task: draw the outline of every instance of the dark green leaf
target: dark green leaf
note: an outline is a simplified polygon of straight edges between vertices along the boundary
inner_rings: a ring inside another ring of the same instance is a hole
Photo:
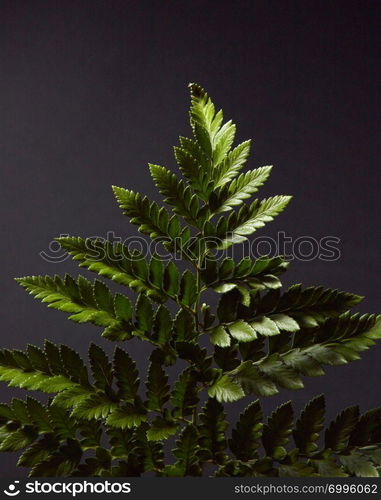
[[[262,442],[267,454],[279,460],[284,458],[287,453],[284,447],[288,442],[292,430],[293,416],[293,412],[291,402],[287,402],[276,409],[268,420],[263,429]]]
[[[113,363],[114,375],[116,379],[119,390],[119,396],[126,401],[131,401],[135,398],[139,385],[138,371],[137,371],[135,362],[130,357],[127,352],[118,347],[116,347],[114,354],[114,359]]]
[[[309,455],[313,454],[318,449],[317,440],[319,439],[319,435],[324,426],[325,410],[325,397],[322,395],[311,400],[305,407],[295,425],[295,429],[293,433],[296,446],[299,448],[300,452]]]
[[[107,356],[102,348],[92,343],[89,349],[89,356],[92,372],[96,387],[104,391],[106,387],[111,387],[113,379],[112,366]]]
[[[263,424],[262,421],[263,416],[259,401],[258,400],[251,403],[241,414],[236,426],[232,431],[232,436],[229,442],[229,446],[234,454],[239,460],[246,461],[252,460],[257,457],[257,450],[260,445],[259,441],[261,437]]]

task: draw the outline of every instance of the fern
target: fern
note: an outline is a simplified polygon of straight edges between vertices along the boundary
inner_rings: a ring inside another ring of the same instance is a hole
[[[26,399],[13,399],[10,404],[0,404],[0,451],[21,452],[17,465],[28,468],[30,476],[139,476],[150,471],[159,476],[201,476],[211,470],[216,477],[291,476],[379,476],[381,468],[381,409],[371,410],[361,416],[357,405],[343,410],[325,429],[325,401],[322,395],[310,400],[298,417],[290,402],[283,403],[265,420],[258,397],[272,396],[282,389],[302,389],[305,377],[323,376],[325,366],[342,365],[359,359],[362,352],[381,338],[381,316],[351,311],[363,298],[354,294],[320,286],[293,285],[283,292],[281,278],[289,264],[281,257],[245,258],[239,261],[215,253],[243,241],[283,211],[292,198],[286,195],[250,200],[272,173],[268,166],[242,172],[250,151],[250,140],[234,146],[236,128],[231,120],[224,122],[223,111],[217,111],[210,97],[198,84],[190,84],[191,98],[190,121],[193,137],[181,137],[174,151],[180,177],[164,166],[149,164],[150,173],[168,209],[133,191],[113,186],[114,194],[123,212],[142,233],[161,243],[174,257],[166,262],[155,254],[148,258],[120,243],[74,236],[56,238],[64,250],[83,268],[137,293],[133,302],[122,292],[113,294],[102,280],[65,276],[33,276],[16,279],[25,290],[50,308],[67,313],[71,321],[97,325],[106,339],[118,342],[111,358],[97,344],[90,344],[87,363],[72,348],[47,341],[43,347],[28,345],[24,351],[7,349],[0,350],[0,380],[11,386],[28,390]],[[127,345],[132,337],[152,345],[146,376],[141,378]],[[254,398],[242,412],[230,432],[224,405],[249,395]],[[203,300],[207,290],[217,294],[218,304],[215,310]],[[174,436],[173,458],[167,461],[164,442]],[[167,368],[179,363],[181,369],[172,384]],[[34,390],[50,396],[44,405],[28,393]],[[186,267],[176,265],[180,258]]]

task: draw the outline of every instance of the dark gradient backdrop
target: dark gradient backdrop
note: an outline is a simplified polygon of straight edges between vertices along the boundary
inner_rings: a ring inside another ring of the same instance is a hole
[[[2,346],[22,348],[29,342],[41,345],[45,337],[68,344],[85,355],[89,342],[97,341],[111,352],[111,344],[101,339],[97,327],[73,325],[62,314],[36,303],[11,278],[30,274],[78,272],[70,261],[55,265],[44,262],[38,255],[58,233],[104,236],[109,229],[124,237],[137,232],[121,214],[113,198],[111,183],[156,196],[146,165],[150,161],[175,168],[171,150],[179,134],[189,134],[187,82],[195,81],[206,87],[215,100],[238,125],[238,139],[255,138],[249,168],[274,163],[274,173],[261,194],[294,194],[290,208],[260,234],[273,234],[280,229],[295,237],[335,235],[341,239],[342,258],[336,262],[293,263],[286,281],[337,287],[367,296],[360,311],[381,312],[380,253],[380,58],[380,1],[303,0],[197,1],[78,0],[44,1],[1,0],[0,5],[1,122],[2,214]],[[360,403],[363,411],[381,403],[381,344],[364,355],[363,361],[329,370],[325,377],[306,380],[305,391],[283,393],[264,402],[267,411],[291,397],[299,409],[311,396],[325,391],[330,415],[346,405]],[[16,456],[1,454],[1,472],[5,476],[25,475],[25,470],[15,470]],[[143,345],[131,341],[130,346],[141,367],[145,369],[147,353]],[[12,395],[24,393],[1,386],[1,400],[8,401]],[[229,413],[233,418],[242,406],[239,402]]]

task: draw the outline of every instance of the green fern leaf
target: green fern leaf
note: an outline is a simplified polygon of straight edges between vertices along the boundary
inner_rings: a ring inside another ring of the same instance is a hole
[[[146,384],[147,388],[147,406],[149,410],[158,411],[162,411],[164,404],[169,400],[169,392],[168,377],[161,364],[159,363],[151,356],[151,360],[148,372],[148,376]]]
[[[200,475],[199,458],[198,456],[200,448],[198,443],[199,437],[196,429],[192,424],[188,424],[181,433],[180,437],[176,442],[176,447],[173,451],[173,453],[177,459],[175,466],[175,475],[185,476],[186,475],[196,476]]]
[[[77,384],[72,386],[68,386],[56,395],[53,400],[53,404],[65,409],[69,409],[73,408],[77,406],[90,397],[94,394],[94,391],[90,390],[79,385]]]
[[[114,374],[118,388],[119,388],[118,395],[121,399],[128,401],[132,401],[136,396],[139,386],[139,375],[135,363],[131,358],[126,351],[118,347],[117,346],[114,352],[113,369]]]
[[[135,402],[135,404],[127,404],[121,407],[114,409],[107,418],[106,423],[108,426],[113,427],[120,429],[128,429],[140,426],[142,422],[147,422],[147,415],[146,411],[143,406]]]
[[[263,227],[268,222],[273,220],[275,216],[282,212],[291,200],[291,196],[277,196],[260,201],[256,200],[250,205],[245,205],[240,209],[238,213],[232,212],[228,218],[220,218],[217,223],[216,233],[215,235],[219,240],[218,249],[225,249],[234,244],[243,242],[257,229]]]
[[[61,439],[75,439],[77,431],[77,423],[75,419],[71,417],[68,411],[61,407],[56,404],[49,404],[48,408],[47,408],[51,424],[54,430],[55,436]]]
[[[53,453],[47,458],[32,468],[30,475],[32,477],[59,477],[57,476],[68,477],[75,470],[78,465],[82,455],[82,450],[78,442],[74,440],[68,440],[67,444],[62,445],[59,450]]]
[[[252,361],[246,360],[248,361],[243,362],[236,368],[229,373],[229,375],[225,375],[228,379],[232,381],[241,388],[243,395],[247,394],[254,393],[260,396],[271,396],[278,393],[277,387],[273,380],[269,376],[262,372],[260,370]]]
[[[152,333],[152,337],[154,341],[163,346],[169,343],[171,336],[172,327],[173,323],[171,315],[168,309],[161,304],[155,313],[153,318]]]
[[[162,469],[164,465],[164,457],[163,444],[160,442],[156,442],[148,441],[147,437],[147,433],[149,429],[148,423],[144,423],[134,431],[135,444],[134,453],[132,456],[139,455],[143,464],[143,471],[157,471]],[[127,456],[131,459],[131,453]]]
[[[373,435],[377,433],[381,428],[381,408],[376,408],[365,413],[361,416],[354,429],[350,437],[349,444],[351,446],[365,446],[372,443],[373,439]]]
[[[242,204],[244,200],[250,198],[264,183],[268,178],[271,172],[272,166],[265,166],[245,173],[236,178],[229,184],[222,187],[212,204],[211,207],[213,214],[219,213],[231,210],[234,207]]]
[[[117,408],[117,404],[114,402],[109,400],[105,395],[99,394],[93,394],[88,397],[81,400],[74,408],[71,415],[76,418],[89,420],[94,419],[98,420],[106,418],[110,412]]]
[[[209,386],[208,393],[211,398],[216,398],[220,402],[230,402],[238,400],[242,398],[245,394],[240,385],[239,385],[232,380],[226,375],[221,375]]]
[[[225,347],[229,347],[231,343],[231,340],[229,335],[226,331],[224,327],[221,325],[219,325],[211,331],[210,335],[210,339],[211,343],[215,345],[223,348]]]
[[[35,430],[31,427],[25,426],[24,428],[18,429],[13,432],[9,433],[5,439],[1,442],[0,447],[0,452],[6,452],[17,451],[22,449],[26,447],[30,444],[37,438],[37,434]]]
[[[193,342],[196,338],[198,334],[196,327],[195,318],[193,314],[189,310],[182,308],[177,314],[174,320],[174,330],[173,334],[175,335],[176,341],[181,342]]]
[[[66,377],[59,375],[55,376],[51,376],[38,372],[28,372],[16,367],[10,367],[3,364],[0,359],[0,380],[7,382],[10,387],[15,387],[32,390],[39,390],[48,393],[54,393],[62,391],[71,387],[75,387],[78,385]]]
[[[201,229],[203,220],[199,218],[199,202],[197,198],[193,193],[190,187],[185,184],[184,181],[178,179],[175,174],[174,174],[164,167],[151,164],[149,166],[152,177],[161,194],[165,196],[165,202],[173,207],[173,211],[178,215],[184,217],[185,220],[196,228]]]
[[[317,376],[324,374],[321,365],[340,365],[358,358],[357,353],[367,348],[373,344],[373,339],[381,334],[381,329],[377,317],[373,315],[362,315],[356,314],[351,316],[347,315],[330,319],[310,336],[303,332],[303,342],[306,346],[287,349],[282,353],[267,354],[254,362],[246,360],[233,370],[226,374],[233,382],[238,382],[246,393],[254,393],[262,396],[275,394],[278,392],[277,385],[290,389],[299,389],[303,387],[300,375]]]
[[[127,458],[133,452],[136,447],[136,438],[134,429],[127,429],[123,430],[115,428],[108,428],[107,433],[111,447],[111,454],[113,458]],[[145,433],[144,434],[144,438],[146,438]]]
[[[224,406],[215,399],[212,398],[207,400],[206,406],[205,404],[200,415],[200,424],[198,428],[200,435],[199,443],[205,459],[212,459],[220,464],[224,463],[227,457],[225,450],[227,444],[225,434],[228,424],[225,419]]]
[[[273,258],[261,258],[253,262],[250,258],[245,258],[236,264],[231,258],[225,258],[218,266],[215,261],[215,269],[207,276],[205,272],[201,273],[201,277],[206,285],[213,288],[217,293],[225,293],[236,288],[241,292],[242,296],[241,302],[246,306],[251,306],[252,301],[250,297],[254,291],[260,291],[268,289],[277,289],[281,287],[281,283],[278,276],[286,270],[289,264],[280,257]],[[255,300],[255,305],[259,301]]]
[[[319,437],[319,434],[324,425],[325,409],[325,398],[321,395],[311,400],[306,406],[302,412],[299,419],[297,420],[293,434],[296,446],[298,447],[301,453],[304,453],[309,456],[318,450],[318,446],[316,443]]]
[[[339,414],[335,421],[332,422],[325,433],[325,447],[331,449],[336,452],[340,452],[346,449],[350,437],[358,422],[359,416],[359,410],[358,406],[349,407]]]
[[[346,477],[350,474],[345,473],[342,467],[337,464],[335,457],[331,456],[326,457],[321,459],[314,459],[309,461],[320,477]]]
[[[95,449],[101,446],[102,428],[99,421],[93,420],[88,421],[84,420],[79,422],[79,430],[82,437],[80,443],[83,451],[90,449]]]
[[[196,164],[198,167],[198,171],[201,178],[205,180],[207,185],[209,181],[208,178],[209,173],[211,173],[211,162],[209,157],[205,154],[200,145],[197,141],[186,137],[180,136],[179,139],[181,149],[194,159]],[[175,148],[174,147],[176,157],[176,150],[180,148]]]
[[[46,355],[43,350],[36,346],[28,344],[27,349],[27,357],[31,365],[34,369],[42,372],[47,374],[51,374],[51,369],[49,366],[48,359]]]
[[[113,306],[113,299],[109,291],[106,286],[97,280],[92,284],[80,275],[76,283],[68,274],[63,279],[58,276],[50,277],[35,276],[22,278],[17,278],[18,283],[37,299],[50,305],[47,306],[70,314],[69,319],[78,323],[89,322],[102,327],[112,327],[116,325],[121,325],[120,328],[125,328],[127,334],[131,329],[131,325],[127,322],[120,322],[117,318]]]
[[[28,396],[26,400],[27,411],[30,418],[30,423],[37,427],[40,432],[50,432],[54,431],[50,418],[49,414],[47,410],[40,402],[33,398]]]
[[[260,445],[259,440],[261,438],[263,425],[262,420],[263,416],[259,401],[258,400],[251,403],[241,414],[235,428],[232,431],[232,436],[229,442],[229,447],[238,460],[247,461],[251,460],[257,457],[257,450]]]
[[[243,361],[251,360],[252,361],[257,361],[264,357],[265,357],[264,346],[265,348],[265,342],[263,337],[259,337],[259,338],[249,343],[244,343],[239,344],[239,350]]]
[[[192,372],[186,369],[180,375],[175,384],[171,398],[171,404],[173,408],[172,413],[173,416],[183,418],[191,414],[196,407],[199,400],[197,393],[197,382]]]
[[[280,331],[276,322],[270,317],[263,316],[259,316],[253,319],[250,323],[250,325],[255,331],[257,333],[264,336],[268,336],[279,335]]]
[[[160,242],[173,258],[167,262],[155,251],[149,259],[123,244],[89,238],[57,237],[62,248],[82,267],[129,288],[138,295],[134,303],[124,294],[111,292],[103,281],[57,276],[29,276],[17,280],[24,289],[50,307],[67,313],[73,322],[100,325],[103,337],[118,342],[130,339],[148,342],[154,347],[149,359],[145,401],[140,394],[138,368],[128,353],[118,345],[111,361],[101,347],[91,343],[88,354],[90,373],[82,357],[70,347],[46,341],[43,349],[29,344],[25,350],[0,349],[0,380],[15,388],[41,391],[53,396],[44,404],[29,396],[24,400],[14,398],[10,404],[0,403],[0,451],[23,451],[17,465],[31,468],[31,477],[137,477],[147,472],[166,477],[202,476],[215,463],[214,477],[378,477],[381,473],[381,408],[360,415],[357,407],[346,408],[325,430],[325,443],[319,448],[325,410],[323,395],[310,400],[294,424],[292,403],[282,404],[264,423],[259,401],[254,401],[242,412],[228,440],[224,403],[237,401],[247,395],[272,396],[282,389],[295,390],[303,387],[302,377],[324,375],[324,366],[339,366],[356,360],[381,337],[381,316],[350,312],[363,298],[357,295],[319,286],[294,285],[282,292],[281,276],[290,264],[280,257],[243,258],[239,261],[218,252],[243,241],[281,212],[292,197],[276,196],[262,200],[250,200],[267,179],[272,168],[267,166],[241,173],[250,151],[250,140],[234,146],[236,128],[231,120],[224,122],[223,111],[217,111],[207,92],[195,83],[190,85],[191,100],[190,121],[194,138],[181,137],[173,152],[183,178],[158,165],[149,164],[151,175],[168,208],[132,191],[114,186],[113,190],[120,207],[141,232]],[[173,465],[165,465],[163,441],[176,436]],[[168,382],[178,360],[182,366],[173,387]],[[220,295],[209,304],[202,301],[209,290]],[[212,345],[206,348],[203,341],[209,339]],[[176,259],[186,263],[177,267]],[[198,404],[204,395],[201,412]]]
[[[44,372],[43,373],[59,375],[62,374],[67,374],[63,367],[60,352],[59,346],[56,345],[48,340],[45,340],[44,345],[44,350],[43,354],[48,365],[48,371],[40,370]]]
[[[213,150],[212,147],[213,140],[217,131],[219,130],[222,119],[221,113],[216,117],[214,105],[204,90],[199,85],[191,83],[189,86],[191,94],[191,101],[190,118],[192,128],[196,140],[203,150],[207,157],[211,158]]]
[[[179,281],[180,277],[178,269],[172,261],[170,261],[164,270],[164,274],[163,278],[164,282],[164,289],[167,294],[172,298],[177,296],[179,289]]]
[[[292,431],[293,413],[291,402],[287,402],[276,409],[263,427],[262,442],[267,454],[279,460],[284,458],[287,453],[284,447],[289,442],[289,437]]]
[[[208,200],[209,195],[213,188],[210,184],[209,179],[210,161],[205,156],[206,160],[204,162],[204,153],[201,149],[200,152],[196,153],[197,157],[194,156],[195,152],[194,150],[199,147],[192,141],[186,139],[187,143],[182,147],[174,147],[174,153],[176,161],[183,175],[188,181],[189,184],[199,198],[205,202]],[[199,162],[206,164],[206,170]],[[191,144],[191,151],[188,149]],[[184,143],[184,138],[182,142]]]
[[[335,317],[357,305],[363,298],[357,295],[332,289],[326,289],[323,287],[308,287],[303,289],[301,284],[291,286],[282,296],[278,291],[271,291],[260,300],[258,306],[258,311],[264,314],[273,313],[290,315],[302,327],[315,327],[330,317]]]
[[[233,344],[230,347],[224,348],[216,346],[214,352],[213,358],[218,367],[225,371],[229,371],[234,369],[240,364],[240,360],[238,358],[238,352],[237,345]],[[240,346],[248,344],[240,344]]]
[[[255,330],[249,324],[242,320],[238,320],[228,326],[229,332],[231,336],[240,342],[249,342],[255,340],[257,337]]]
[[[60,243],[61,247],[67,251],[80,266],[85,268],[100,275],[108,278],[119,284],[132,288],[138,292],[146,292],[150,298],[159,302],[163,302],[167,299],[166,294],[163,292],[161,284],[153,283],[150,279],[146,262],[143,255],[136,253],[130,253],[127,247],[119,242],[113,243],[99,239],[83,239],[79,237],[61,237],[55,239]]]
[[[139,330],[143,332],[150,332],[152,327],[153,321],[153,312],[152,305],[148,298],[145,295],[141,294],[138,297],[135,307],[135,311],[137,324]]]
[[[291,464],[281,464],[278,473],[279,477],[310,477],[314,476],[314,469],[306,463],[302,462],[298,462]]]
[[[64,345],[60,345],[60,356],[64,370],[71,380],[80,384],[84,386],[88,385],[89,387],[89,382],[87,369],[83,361],[77,352],[70,348]]]
[[[227,154],[230,150],[233,143],[235,137],[236,127],[230,119],[214,134],[213,141],[213,153],[212,157],[213,161],[213,165],[217,166],[223,161]]]
[[[213,179],[215,184],[215,188],[223,187],[235,177],[236,177],[242,168],[245,163],[250,152],[251,139],[240,144],[235,148],[227,154],[222,163],[214,169],[213,174]]]
[[[44,435],[40,440],[36,441],[29,446],[22,454],[18,460],[17,465],[23,467],[34,467],[39,463],[44,461],[54,452],[59,448],[59,442],[53,436],[49,435]]]
[[[113,376],[112,369],[112,365],[109,360],[102,348],[92,343],[89,349],[89,358],[95,385],[98,389],[103,390],[107,390],[112,387]]]
[[[292,389],[294,390],[303,388],[304,386],[297,372],[285,364],[278,353],[273,354],[268,356],[257,364],[260,372],[269,378],[274,382],[280,386],[287,389]]]
[[[186,306],[190,306],[193,305],[197,298],[197,286],[196,279],[193,273],[188,270],[186,270],[183,274],[181,279],[180,286],[179,299],[181,303]]]
[[[150,236],[151,238],[167,242],[167,247],[172,248],[173,240],[181,237],[181,227],[180,222],[177,216],[170,217],[168,213],[163,207],[159,208],[155,202],[150,203],[147,197],[142,198],[141,195],[120,187],[112,186],[116,198],[124,214],[130,217],[130,222],[139,226],[139,231]]]
[[[363,455],[359,453],[351,453],[350,455],[344,456],[340,456],[340,460],[349,474],[353,475],[357,477],[379,477],[379,473],[377,469],[372,462],[368,458]]]
[[[276,324],[276,327],[281,331],[283,331],[287,332],[294,333],[300,330],[300,327],[298,323],[291,317],[285,314],[277,313],[279,314],[274,314],[269,316],[269,319]]]
[[[11,407],[4,403],[0,403],[0,422],[4,422],[4,423],[10,420],[14,421],[18,421],[18,419],[13,411]],[[26,415],[26,421],[28,421],[27,414]]]
[[[156,417],[151,424],[151,425],[147,432],[147,437],[148,441],[160,441],[167,438],[172,435],[176,434],[178,428],[178,424],[176,424],[173,420],[169,420],[161,417]]]

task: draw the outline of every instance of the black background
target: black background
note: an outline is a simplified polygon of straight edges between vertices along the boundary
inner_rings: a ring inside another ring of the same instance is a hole
[[[11,280],[14,276],[78,272],[70,261],[58,264],[46,263],[39,255],[59,233],[105,236],[109,230],[124,238],[137,233],[119,211],[110,188],[111,184],[127,187],[158,199],[146,166],[149,161],[175,168],[171,147],[180,135],[189,135],[187,82],[196,81],[206,88],[214,100],[238,124],[238,139],[255,138],[248,168],[274,163],[273,175],[260,195],[293,194],[294,198],[287,211],[260,233],[274,235],[279,229],[294,237],[308,235],[318,239],[329,234],[341,238],[339,261],[294,262],[285,281],[336,287],[367,296],[359,311],[380,312],[380,146],[379,135],[380,87],[380,1],[277,0],[223,1],[36,1],[0,1],[1,124],[2,210],[2,347],[22,348],[29,342],[40,346],[45,338],[66,343],[85,355],[90,341],[95,341],[111,352],[113,345],[101,338],[97,327],[76,325],[66,320],[65,315],[38,304]],[[346,405],[359,403],[363,411],[380,404],[380,366],[381,344],[364,354],[362,362],[327,370],[326,377],[305,380],[305,390],[281,394],[263,402],[267,411],[291,397],[298,409],[313,395],[325,392],[330,416]],[[16,470],[14,454],[1,454],[2,475],[25,475],[25,470]],[[133,341],[127,346],[144,370],[148,353],[146,347]],[[0,387],[3,402],[24,392]],[[230,418],[234,419],[244,402],[229,407]]]

